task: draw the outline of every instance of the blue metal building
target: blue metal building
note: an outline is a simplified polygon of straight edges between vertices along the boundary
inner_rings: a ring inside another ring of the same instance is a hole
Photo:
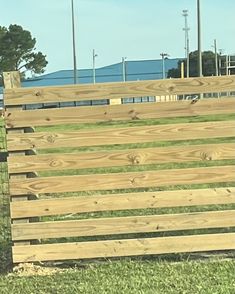
[[[151,80],[161,79],[163,75],[162,62],[162,58],[157,60],[145,60],[129,61],[125,61],[125,81]],[[56,86],[69,84],[73,84],[74,81],[73,76],[73,70],[62,70],[47,74],[46,74],[33,78],[29,78],[22,82],[22,86],[25,87],[52,86]],[[96,69],[95,73],[96,77],[96,83],[113,82],[119,82],[123,81],[123,62],[118,63]],[[84,84],[93,82],[93,73],[92,69],[79,69],[77,73],[78,77],[78,83]],[[165,59],[165,73],[166,77],[169,69],[173,68],[177,68],[178,62],[181,58],[176,58],[174,59]],[[0,94],[2,93],[2,89],[0,87]]]

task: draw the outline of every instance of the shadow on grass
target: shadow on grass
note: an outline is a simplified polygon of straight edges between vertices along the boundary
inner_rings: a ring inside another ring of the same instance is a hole
[[[9,242],[5,241],[0,241],[0,274],[5,273],[6,273],[12,270],[13,265],[12,263],[11,248],[11,244]]]
[[[101,265],[109,264],[115,262],[135,262],[144,263],[149,262],[160,263],[164,262],[171,263],[194,262],[192,261],[199,262],[211,262],[215,261],[215,262],[227,260],[235,260],[235,250],[229,251],[219,251],[203,252],[187,253],[167,254],[157,255],[137,256],[121,257],[101,258],[78,260],[73,260],[57,261],[38,263],[34,263],[46,268],[71,269],[75,268],[78,269],[86,269],[90,267],[90,266]]]

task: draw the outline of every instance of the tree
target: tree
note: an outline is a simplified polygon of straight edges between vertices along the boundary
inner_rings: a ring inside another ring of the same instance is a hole
[[[216,71],[215,66],[215,54],[211,51],[206,51],[202,52],[202,70],[203,76],[210,76],[215,75]],[[189,75],[190,77],[194,77],[198,76],[197,61],[198,63],[198,51],[195,51],[190,53],[189,58]],[[181,76],[181,62],[185,63],[184,64],[184,76],[186,76],[187,66],[185,58],[184,60],[179,60],[177,68],[173,68],[168,71],[168,77],[176,78],[180,78]],[[218,54],[218,61],[220,56]]]
[[[21,26],[14,24],[15,25],[10,25],[8,29],[5,27],[0,26],[0,75],[4,71],[13,71],[17,70],[21,72],[23,77],[27,71],[31,71],[33,73],[39,74],[44,72],[44,69],[48,63],[46,59],[46,55],[43,55],[42,52],[37,52],[35,47],[36,43],[36,39],[32,37],[30,31],[24,30]]]

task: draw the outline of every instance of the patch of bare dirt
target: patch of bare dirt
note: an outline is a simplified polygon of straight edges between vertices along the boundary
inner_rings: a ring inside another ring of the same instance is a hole
[[[53,267],[46,267],[29,263],[20,263],[20,264],[16,266],[13,268],[13,272],[8,275],[12,276],[10,275],[24,276],[32,276],[37,275],[44,276],[53,275],[58,273],[62,273],[66,271],[66,269],[64,269]]]

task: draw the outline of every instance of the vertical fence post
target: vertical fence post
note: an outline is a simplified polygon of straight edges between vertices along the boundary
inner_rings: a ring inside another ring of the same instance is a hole
[[[11,249],[11,245],[10,222],[10,203],[9,194],[8,183],[7,162],[6,164],[7,157],[5,124],[3,118],[4,109],[0,110],[0,272],[6,272],[8,268],[12,266]]]
[[[11,89],[20,88],[21,86],[20,77],[20,73],[16,71],[12,71],[14,72],[4,72],[3,74],[4,88],[7,89]],[[11,133],[24,133],[29,132],[30,128],[19,128],[15,129],[9,129],[7,130],[7,134]],[[23,106],[22,105],[12,106],[8,106],[6,103],[5,108],[6,114],[10,111],[19,110],[21,110]],[[9,179],[16,178],[22,178],[32,177],[33,173],[24,173],[26,174],[14,175],[16,174],[9,175]],[[20,201],[29,200],[29,196],[27,195],[20,196],[14,197],[14,195],[11,195],[11,201]],[[20,152],[9,152],[9,156],[19,156],[26,155],[26,151]],[[14,246],[21,245],[29,245],[31,241],[22,241],[18,242],[14,242]],[[12,224],[13,223],[24,223],[29,222],[29,219],[21,219],[19,220],[13,220]]]

